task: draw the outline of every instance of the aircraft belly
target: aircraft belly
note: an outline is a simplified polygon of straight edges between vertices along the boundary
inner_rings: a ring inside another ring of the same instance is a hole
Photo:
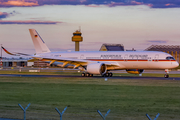
[[[125,68],[126,69],[148,69],[148,66],[147,61],[142,61],[144,62],[138,61],[125,61],[118,63],[121,65],[122,64]]]
[[[161,62],[157,61],[159,62],[153,61],[152,61],[148,63],[149,69],[169,69],[173,68],[171,64],[171,62]]]
[[[167,62],[153,61],[128,61],[124,62],[124,61],[119,64],[122,64],[125,68],[126,69],[170,69],[175,68],[173,67],[171,62]]]

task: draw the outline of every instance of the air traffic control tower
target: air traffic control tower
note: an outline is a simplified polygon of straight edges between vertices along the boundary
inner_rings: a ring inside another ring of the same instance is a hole
[[[82,42],[83,41],[83,37],[81,36],[82,32],[81,34],[80,30],[76,30],[73,34],[72,41],[75,42],[75,51],[79,51],[79,42]]]

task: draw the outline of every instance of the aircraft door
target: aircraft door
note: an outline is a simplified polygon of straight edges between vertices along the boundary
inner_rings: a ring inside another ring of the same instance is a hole
[[[152,58],[150,57],[148,57],[148,68],[151,68],[152,66]]]
[[[127,62],[128,58],[128,54],[127,53],[124,57],[124,61]]]
[[[151,57],[148,57],[148,61],[151,62],[152,61]]]
[[[82,54],[80,57],[80,59],[84,59],[84,55]]]
[[[156,62],[160,61],[159,60],[159,56],[160,55],[156,54],[154,60]]]

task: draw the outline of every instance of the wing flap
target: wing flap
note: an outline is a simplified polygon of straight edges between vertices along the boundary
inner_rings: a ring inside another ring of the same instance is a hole
[[[50,61],[50,63],[59,62],[63,62],[63,65],[61,66],[64,66],[68,64],[72,64],[76,66],[85,66],[91,63],[99,62],[100,61],[95,61],[80,59],[76,59],[61,57],[42,57],[44,58],[40,57],[37,56],[32,58],[37,59],[38,59],[42,61]],[[102,62],[109,67],[111,66],[114,67],[119,67],[119,64],[116,62]]]
[[[79,64],[85,66],[83,65],[87,65],[89,61],[80,59],[75,59],[60,57],[55,57],[57,58],[53,57],[51,58],[45,57],[41,58],[43,57],[33,57],[34,59],[38,59],[42,61],[52,61],[49,63],[53,62],[51,63],[56,62],[63,62],[65,65],[64,66],[67,64],[71,64],[75,65]]]

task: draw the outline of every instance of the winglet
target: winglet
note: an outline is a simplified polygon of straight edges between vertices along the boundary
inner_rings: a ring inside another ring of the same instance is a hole
[[[29,29],[29,31],[31,35],[32,40],[37,54],[40,53],[46,53],[50,52],[49,48],[48,48],[43,40],[35,29]]]
[[[17,52],[12,53],[8,51],[2,46],[2,48],[7,54],[17,56],[23,55],[26,56],[31,56],[31,55],[23,53],[15,53]]]
[[[16,54],[11,53],[8,51],[3,47],[1,48],[8,54],[17,56],[16,55]]]

